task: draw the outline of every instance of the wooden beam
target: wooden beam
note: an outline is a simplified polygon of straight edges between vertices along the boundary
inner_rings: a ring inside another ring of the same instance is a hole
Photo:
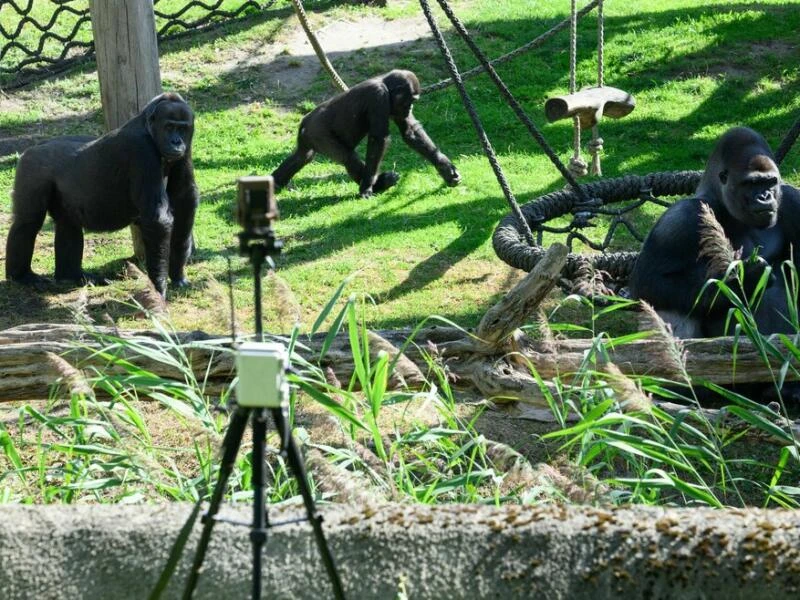
[[[141,111],[148,102],[162,91],[160,75],[158,48],[152,0],[90,0],[91,17],[104,118],[107,131],[118,128]],[[140,229],[135,225],[131,225],[134,254],[140,262],[144,262],[144,245]]]
[[[582,129],[587,129],[597,124],[604,115],[613,118],[620,118],[629,114],[635,107],[635,99],[629,93],[614,87],[603,86],[585,88],[571,94],[548,99],[545,104],[545,114],[550,122],[578,115]]]

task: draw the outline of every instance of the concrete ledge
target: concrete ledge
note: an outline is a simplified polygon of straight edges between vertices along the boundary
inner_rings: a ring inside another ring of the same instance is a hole
[[[716,511],[708,509],[620,509],[451,506],[429,507],[392,505],[379,507],[325,508],[325,531],[350,599],[394,599],[402,583],[410,598],[561,598],[573,600],[611,598],[717,598],[755,600],[797,596],[800,585],[800,511]],[[185,504],[150,506],[0,506],[0,596],[3,600],[52,599],[146,599],[191,508]],[[329,598],[332,594],[307,523],[272,529],[265,554],[264,598]],[[215,528],[196,598],[208,599],[249,598],[251,557],[248,529],[221,524]],[[197,526],[167,597],[180,597],[199,531]],[[249,509],[223,510],[250,521]],[[286,518],[297,511],[271,511],[271,519]]]

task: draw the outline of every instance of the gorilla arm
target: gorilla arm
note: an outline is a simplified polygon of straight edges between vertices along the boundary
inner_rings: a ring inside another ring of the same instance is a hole
[[[140,227],[145,249],[145,261],[147,272],[156,289],[163,297],[166,293],[168,265],[170,261],[170,244],[171,234],[175,220],[171,211],[166,191],[163,187],[152,185],[143,186],[138,195],[143,208],[136,222]]]
[[[390,102],[388,92],[375,90],[367,98],[368,135],[364,169],[362,179],[360,183],[359,190],[361,196],[369,196],[375,191],[374,187],[378,178],[378,171],[388,146],[389,135]],[[381,188],[385,189],[396,183],[398,177],[395,172],[393,182],[387,186],[383,179],[389,175],[383,175]]]
[[[195,215],[199,202],[199,193],[194,178],[192,163],[188,160],[179,162],[169,167],[166,190],[172,215],[174,219],[170,237],[169,264],[169,276],[174,285],[178,287],[184,287],[189,283],[184,274],[184,268],[193,249],[193,240],[192,233]]]
[[[396,124],[406,144],[434,165],[443,180],[450,186],[456,186],[460,181],[460,175],[448,157],[439,150],[425,131],[421,123],[414,118],[410,107],[408,113],[394,118]]]

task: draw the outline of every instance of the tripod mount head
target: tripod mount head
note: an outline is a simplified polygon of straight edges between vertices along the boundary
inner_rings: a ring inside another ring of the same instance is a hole
[[[242,229],[238,235],[240,243],[239,249],[241,255],[249,257],[252,262],[263,262],[264,258],[279,255],[283,245],[281,240],[276,239],[273,229],[273,222],[279,218],[279,213],[275,199],[273,178],[269,176],[244,176],[237,180],[238,187],[237,220]]]

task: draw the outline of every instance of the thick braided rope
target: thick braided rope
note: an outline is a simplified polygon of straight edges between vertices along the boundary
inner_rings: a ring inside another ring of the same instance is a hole
[[[483,127],[479,117],[462,81],[458,70],[428,4],[427,0],[420,0],[420,4],[431,29],[432,33],[454,81],[458,89],[463,103],[472,121],[485,154],[494,172],[500,186],[517,220],[517,231],[522,232],[522,236],[529,246],[534,244],[533,236],[500,166],[495,153]]]
[[[320,63],[328,74],[335,86],[341,91],[347,91],[348,87],[330,62],[319,42],[310,25],[301,0],[292,0],[293,7],[304,31],[315,52]]]
[[[588,198],[582,190],[579,184],[548,143],[541,132],[527,115],[522,107],[501,79],[484,54],[477,46],[462,23],[453,12],[446,0],[437,0],[442,9],[459,34],[479,61],[517,117],[526,127],[550,160],[570,185],[576,190],[576,194],[584,201]]]
[[[526,52],[543,44],[556,34],[569,26],[571,18],[567,18],[556,25],[530,42],[512,51],[492,60],[490,64],[494,66],[509,61]],[[447,78],[423,88],[422,94],[440,90],[454,84],[453,79]],[[478,66],[461,73],[461,79],[465,80],[484,72],[483,66]],[[582,17],[599,5],[599,0],[593,0],[577,13],[578,18]]]
[[[702,172],[698,171],[654,173],[644,176],[631,175],[584,184],[583,189],[589,197],[602,200],[603,205],[640,198],[644,194],[649,193],[656,197],[669,196],[686,196],[692,194],[699,183]],[[529,246],[522,238],[516,227],[517,220],[509,215],[502,219],[494,232],[492,242],[496,254],[509,265],[527,271],[532,270],[544,254],[544,250],[539,246]],[[587,259],[596,270],[607,272],[611,279],[620,282],[626,282],[639,252],[618,252],[593,255],[589,257],[570,253],[561,276],[571,279],[584,269]],[[568,213],[582,202],[572,189],[567,188],[541,196],[520,208],[531,229],[538,229],[543,223]]]
[[[778,149],[775,154],[777,164],[780,165],[785,157],[791,149],[800,134],[800,117],[794,124],[790,130],[785,136],[781,142]]]

